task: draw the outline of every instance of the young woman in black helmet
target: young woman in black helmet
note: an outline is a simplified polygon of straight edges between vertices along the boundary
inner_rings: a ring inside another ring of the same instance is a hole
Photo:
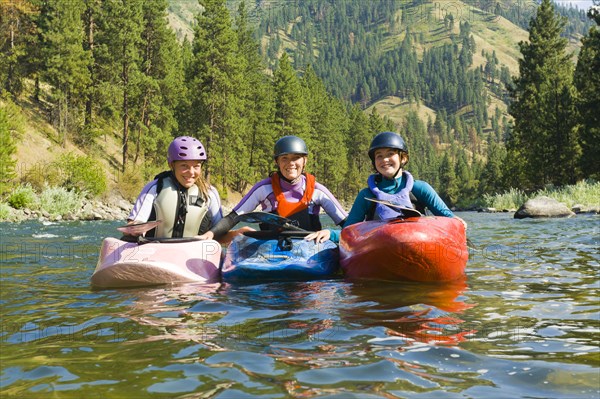
[[[401,136],[393,132],[383,132],[376,135],[371,143],[368,154],[377,173],[371,175],[368,179],[368,187],[358,193],[344,227],[367,220],[375,220],[395,217],[400,214],[383,204],[370,201],[365,198],[372,198],[389,201],[407,208],[415,208],[412,199],[430,210],[435,216],[456,217],[430,185],[423,181],[413,179],[412,175],[403,169],[409,160],[408,149]]]
[[[299,227],[314,232],[305,239],[320,242],[330,239],[335,242],[339,237],[339,231],[322,228],[319,218],[321,208],[330,216],[335,224],[341,225],[348,215],[336,199],[326,187],[316,181],[314,176],[305,172],[308,153],[307,146],[301,138],[294,136],[284,136],[276,142],[274,148],[274,160],[277,166],[277,171],[267,178],[255,184],[251,189],[233,209],[231,213],[224,218],[200,238],[206,239],[219,238],[229,231],[235,224],[235,218],[239,215],[251,212],[260,206],[262,211],[273,213],[296,221]]]

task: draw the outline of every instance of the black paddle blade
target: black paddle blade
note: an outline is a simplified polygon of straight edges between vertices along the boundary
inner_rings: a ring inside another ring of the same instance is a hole
[[[255,212],[251,212],[239,215],[236,218],[236,223],[242,222],[247,223],[264,223],[281,228],[287,230],[302,231],[306,231],[301,228],[294,225],[291,220],[271,213],[257,211]]]
[[[365,199],[376,203],[380,203],[385,205],[397,212],[401,212],[406,218],[411,217],[419,217],[424,216],[420,212],[415,209],[406,207],[393,203],[389,201],[372,198],[365,197]]]
[[[297,238],[302,238],[311,233],[310,231],[288,231],[266,230],[259,230],[257,231],[248,231],[241,233],[245,236],[253,238],[260,240],[272,240],[276,239],[292,237]]]

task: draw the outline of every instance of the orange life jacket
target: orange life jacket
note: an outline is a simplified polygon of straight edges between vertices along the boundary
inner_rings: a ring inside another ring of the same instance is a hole
[[[307,173],[305,174],[306,180],[306,188],[303,197],[297,202],[291,202],[287,201],[281,188],[279,173],[273,173],[271,176],[271,182],[276,200],[278,204],[276,209],[278,216],[287,217],[303,210],[307,209],[313,195],[315,187],[315,179],[314,175]]]

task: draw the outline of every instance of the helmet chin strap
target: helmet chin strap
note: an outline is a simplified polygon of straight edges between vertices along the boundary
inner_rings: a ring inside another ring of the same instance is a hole
[[[398,169],[394,175],[394,179],[397,178],[398,174],[402,172],[404,167],[408,162],[408,154],[406,154],[406,160],[404,161],[402,161],[403,156],[403,152],[399,151],[399,153],[398,153],[401,159],[400,165]]]

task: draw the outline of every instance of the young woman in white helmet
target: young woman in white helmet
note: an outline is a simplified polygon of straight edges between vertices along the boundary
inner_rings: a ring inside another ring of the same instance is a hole
[[[162,224],[145,234],[151,237],[192,237],[206,232],[222,219],[222,212],[220,198],[217,190],[206,181],[202,169],[202,165],[208,158],[204,147],[200,141],[195,138],[187,136],[176,137],[170,144],[167,155],[169,170],[159,174],[142,189],[128,218],[128,223],[139,223],[156,220],[162,220]]]

